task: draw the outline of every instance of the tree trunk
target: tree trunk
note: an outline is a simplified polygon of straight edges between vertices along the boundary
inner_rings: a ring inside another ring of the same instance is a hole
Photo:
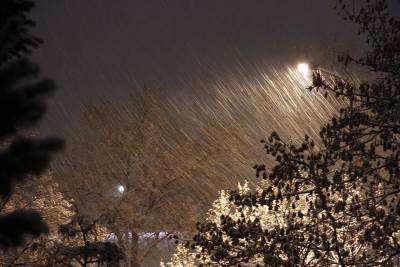
[[[138,258],[139,242],[139,238],[138,234],[134,231],[132,231],[131,234],[131,250],[129,262],[130,262],[130,267],[140,267],[140,263]]]

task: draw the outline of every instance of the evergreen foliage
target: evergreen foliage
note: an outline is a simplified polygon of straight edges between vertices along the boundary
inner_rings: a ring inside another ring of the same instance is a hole
[[[39,68],[28,59],[22,57],[28,54],[41,43],[40,39],[29,34],[29,30],[35,23],[26,16],[35,4],[31,1],[19,0],[3,0],[0,6],[0,132],[1,147],[0,154],[0,193],[1,199],[0,214],[0,245],[4,248],[22,245],[27,234],[37,236],[48,231],[48,227],[38,212],[29,210],[16,210],[6,214],[3,209],[13,193],[14,188],[16,184],[33,175],[42,174],[47,168],[53,153],[60,150],[64,143],[58,138],[35,139],[28,137],[24,137],[21,131],[37,124],[46,112],[47,106],[44,97],[55,90],[55,86],[52,80],[39,77]]]

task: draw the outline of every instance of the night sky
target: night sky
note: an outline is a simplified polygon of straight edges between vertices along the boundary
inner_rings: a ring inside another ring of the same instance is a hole
[[[52,132],[63,129],[79,111],[82,104],[88,103],[100,95],[111,96],[115,99],[121,99],[130,90],[144,86],[156,86],[164,90],[184,90],[190,93],[196,87],[195,80],[205,83],[210,82],[217,77],[224,80],[239,64],[246,69],[246,79],[251,78],[252,70],[263,64],[273,65],[296,64],[300,60],[321,61],[327,52],[332,52],[332,47],[348,48],[350,44],[356,43],[351,25],[342,21],[332,8],[334,2],[315,0],[295,1],[291,0],[271,1],[203,0],[199,1],[187,0],[183,1],[127,0],[110,1],[100,0],[40,0],[34,12],[34,18],[38,23],[36,33],[45,40],[45,44],[33,56],[41,65],[44,75],[54,78],[58,82],[59,90],[53,100],[54,104],[45,124],[51,126]]]

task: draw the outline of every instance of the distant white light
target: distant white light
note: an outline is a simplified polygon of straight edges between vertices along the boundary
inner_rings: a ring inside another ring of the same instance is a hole
[[[126,188],[122,185],[119,185],[118,188],[117,188],[120,193],[124,193],[125,189]]]
[[[298,64],[297,68],[300,73],[304,76],[307,76],[309,74],[310,70],[309,65],[306,63],[302,63]]]

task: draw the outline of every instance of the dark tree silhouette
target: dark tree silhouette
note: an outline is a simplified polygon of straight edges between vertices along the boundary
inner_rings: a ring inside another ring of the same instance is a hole
[[[0,245],[3,249],[9,247],[23,245],[26,234],[36,236],[48,231],[48,227],[38,212],[27,210],[4,211],[4,207],[12,194],[15,184],[32,175],[42,174],[47,168],[52,154],[62,148],[63,142],[57,138],[35,139],[24,136],[22,131],[37,124],[46,112],[45,96],[54,91],[55,86],[52,80],[39,78],[39,68],[28,59],[22,57],[28,54],[41,43],[41,40],[29,34],[29,30],[35,23],[26,17],[34,5],[32,1],[18,0],[3,0],[0,5],[0,133],[1,148],[0,153],[0,194],[1,198],[0,209]]]
[[[117,239],[115,235],[110,233],[109,229],[104,226],[110,218],[109,215],[101,215],[96,218],[89,218],[81,214],[77,206],[71,202],[74,214],[68,223],[60,225],[58,231],[61,237],[62,242],[58,242],[49,248],[46,248],[46,244],[40,244],[46,252],[46,266],[80,266],[84,267],[89,266],[119,266],[120,262],[123,258],[123,252],[113,239]],[[108,240],[103,241],[108,238]]]
[[[238,219],[228,215],[222,215],[220,224],[208,221],[198,225],[198,232],[189,246],[200,248],[199,260],[205,254],[213,264],[225,266],[253,264],[275,266],[398,266],[400,250],[400,78],[400,21],[391,15],[386,0],[367,1],[358,9],[345,1],[339,0],[336,7],[345,19],[356,23],[371,49],[363,56],[357,59],[349,55],[339,56],[338,61],[345,65],[354,64],[364,67],[369,74],[369,79],[360,83],[350,82],[343,78],[330,76],[325,72],[317,70],[313,76],[313,84],[309,89],[334,94],[348,103],[320,131],[322,146],[318,148],[307,135],[299,146],[290,144],[281,139],[277,133],[272,133],[268,139],[263,141],[266,152],[276,160],[277,164],[269,171],[264,165],[256,165],[257,176],[262,176],[268,185],[261,190],[241,194],[235,190],[230,193],[230,198],[239,212],[243,211],[242,217]],[[261,206],[284,217],[284,223],[272,224],[268,227],[263,226],[256,211]],[[286,211],[278,213],[284,206]],[[245,216],[250,212],[253,216]]]

